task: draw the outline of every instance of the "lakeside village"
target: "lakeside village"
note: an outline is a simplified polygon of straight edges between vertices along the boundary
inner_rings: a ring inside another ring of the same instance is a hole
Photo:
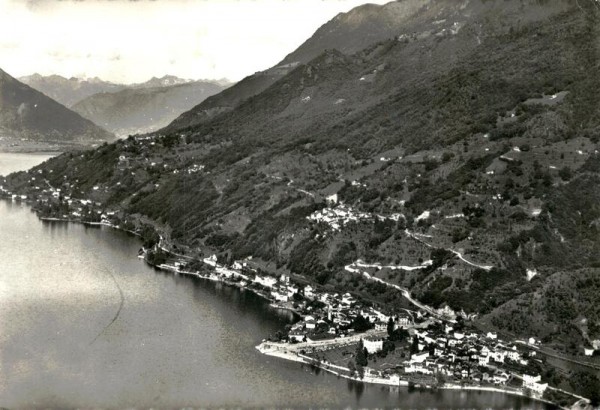
[[[275,277],[261,270],[251,257],[228,266],[219,264],[215,255],[200,260],[177,254],[162,246],[162,239],[151,248],[140,250],[139,257],[159,269],[221,282],[245,290],[251,291],[269,300],[273,307],[293,311],[301,319],[265,340],[257,348],[261,353],[307,364],[349,379],[365,382],[412,388],[435,388],[497,391],[525,396],[565,406],[576,402],[587,403],[587,399],[548,385],[544,356],[536,353],[539,343],[532,338],[527,341],[505,342],[493,333],[482,334],[472,329],[462,315],[457,315],[447,307],[435,310],[416,301],[406,292],[399,292],[399,297],[405,297],[415,306],[415,310],[405,309],[395,312],[380,310],[348,293],[343,294],[324,292],[309,284],[297,284],[287,274]],[[62,199],[68,208],[64,214],[54,212],[41,218],[105,225],[138,234],[119,221],[115,212],[101,211],[99,205],[90,200],[78,200],[80,204],[68,197],[62,197],[60,190],[49,187],[48,192],[52,197]],[[0,195],[19,201],[28,201],[26,196],[17,196],[0,186]],[[357,261],[352,267],[361,267],[361,261]]]
[[[263,341],[257,348],[261,353],[307,364],[355,381],[413,388],[436,388],[494,391],[519,395],[554,403],[572,404],[584,398],[550,386],[542,377],[545,369],[543,356],[536,353],[539,342],[531,337],[528,341],[505,342],[494,333],[481,334],[469,328],[461,316],[457,316],[445,309],[414,310],[404,309],[396,313],[379,310],[350,294],[322,292],[309,284],[303,285],[295,283],[288,275],[272,276],[253,266],[251,257],[228,266],[219,264],[215,255],[203,259],[204,269],[195,270],[198,264],[171,253],[167,260],[161,260],[157,268],[183,274],[198,276],[252,291],[271,301],[271,307],[293,311],[301,320]],[[155,250],[141,250],[140,258],[146,258],[149,253],[167,250],[156,244]]]

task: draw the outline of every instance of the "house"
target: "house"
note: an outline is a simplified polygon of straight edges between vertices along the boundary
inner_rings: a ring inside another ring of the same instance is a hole
[[[478,357],[478,362],[479,366],[487,366],[489,363],[489,356],[487,355],[483,355],[483,354]]]
[[[215,267],[217,263],[217,257],[214,253],[213,255],[207,258],[204,258],[203,261],[204,263],[209,265]]]
[[[288,284],[285,288],[287,289],[288,294],[292,294],[297,293],[301,290],[298,287],[292,284]]]
[[[516,347],[513,347],[513,349],[506,352],[506,357],[511,360],[516,362],[517,361],[520,359],[520,355],[518,351],[517,352]]]
[[[329,204],[337,204],[338,202],[338,197],[337,193],[326,197],[326,202]]]
[[[421,332],[416,331],[415,333],[418,337],[423,339],[425,343],[429,344],[434,343],[435,343],[435,340],[431,337],[429,336],[427,331]]]
[[[461,340],[466,336],[462,333],[458,332],[454,332],[454,338],[457,340]]]
[[[541,377],[540,375],[534,376],[523,374],[523,386],[525,387],[529,387],[530,384],[536,383],[541,381]]]
[[[542,396],[549,385],[546,383],[535,383],[530,386],[529,388],[536,394],[534,395]]]
[[[304,296],[307,298],[311,299],[315,296],[313,287],[309,285],[306,285],[304,289]]]
[[[305,324],[306,328],[312,330],[316,328],[316,323],[314,319],[308,319]]]
[[[523,376],[523,387],[529,389],[537,395],[542,395],[548,386],[548,383],[541,383],[541,375],[533,376],[525,374]]]
[[[404,368],[405,372],[410,374],[411,373],[432,374],[433,374],[433,370],[429,369],[422,364],[416,363],[412,363],[410,364]]]
[[[231,278],[233,275],[237,273],[237,272],[231,270],[220,266],[219,266],[217,267],[216,267],[215,271],[221,275],[226,278]]]
[[[504,363],[506,355],[506,352],[504,351],[494,351],[490,353],[491,358],[495,361],[500,363]]]
[[[593,348],[589,349],[591,348],[584,348],[584,352],[585,356],[593,356],[595,350]]]
[[[288,335],[288,337],[290,341],[301,342],[305,340],[305,335],[302,331],[298,330],[292,330]]]
[[[288,302],[289,300],[289,296],[286,294],[275,291],[272,291],[271,294],[276,301],[283,302]]]
[[[391,383],[398,385],[400,384],[400,376],[398,374],[394,374],[389,377]]]
[[[349,293],[345,293],[342,297],[342,299],[341,303],[347,306],[350,306],[356,303],[356,299]]]
[[[395,322],[396,328],[403,326],[407,326],[410,325],[411,321],[411,317],[406,313],[400,313],[396,318],[396,324]]]
[[[255,282],[265,287],[271,288],[277,283],[277,279],[272,277],[266,276],[262,276],[256,275],[254,281]]]
[[[369,354],[377,353],[383,349],[383,339],[375,339],[367,338],[363,340],[363,344],[365,348]]]
[[[492,381],[496,384],[504,384],[508,381],[509,377],[505,372],[502,372],[499,371],[495,372],[492,378]]]
[[[376,324],[375,325],[374,329],[377,331],[386,331],[387,329],[387,323],[379,321],[378,321],[374,323]]]
[[[425,361],[429,356],[429,352],[426,352],[418,354],[413,354],[410,359],[410,362],[413,363],[421,363]]]

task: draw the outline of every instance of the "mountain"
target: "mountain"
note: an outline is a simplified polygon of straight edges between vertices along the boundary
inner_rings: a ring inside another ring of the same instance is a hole
[[[241,102],[261,92],[286,75],[300,64],[307,63],[327,49],[335,49],[346,54],[351,54],[360,50],[371,44],[394,37],[404,31],[409,32],[411,27],[418,24],[418,20],[414,18],[417,13],[426,13],[429,3],[418,0],[395,1],[382,6],[370,4],[358,7],[346,13],[341,13],[318,29],[315,34],[278,64],[271,68],[251,75],[221,93],[209,98],[191,110],[183,114],[165,129],[171,131],[200,123],[210,119],[216,115],[233,109]]]
[[[173,77],[166,76],[160,79],[154,78],[145,83],[113,93],[101,93],[90,96],[75,104],[72,109],[97,124],[119,135],[124,135],[148,132],[154,131],[168,124],[179,115],[209,97],[222,91],[224,87],[212,82],[183,80]]]
[[[80,79],[72,77],[68,79],[58,75],[43,76],[37,73],[32,75],[18,78],[20,81],[39,91],[67,107],[71,107],[79,101],[94,94],[106,92],[117,92],[127,87],[121,84],[116,84],[104,81],[97,78],[87,79]]]
[[[27,140],[38,143],[81,144],[85,145],[114,139],[112,135],[81,116],[38,91],[20,82],[0,69],[0,134],[5,142]]]
[[[267,272],[288,274],[331,294],[349,292],[385,310],[411,307],[394,286],[408,289],[413,299],[458,316],[473,330],[499,332],[504,339],[541,339],[544,351],[583,362],[583,348],[600,339],[600,312],[597,308],[600,273],[600,72],[588,68],[600,66],[600,11],[595,1],[481,0],[460,1],[424,0],[413,4],[397,33],[352,53],[330,48],[263,81],[264,90],[244,99],[233,88],[246,86],[250,95],[255,77],[205,101],[215,101],[215,112],[199,121],[178,122],[156,133],[121,140],[77,157],[63,155],[33,169],[72,197],[103,204],[86,212],[83,220],[98,220],[98,212],[112,213],[111,222],[127,229],[136,229],[150,246],[160,234],[162,246],[196,259],[215,253],[224,264],[248,258]],[[38,198],[37,211],[44,216],[77,211],[30,186],[28,172],[10,176],[5,183],[11,190]],[[339,29],[351,33],[358,23],[386,19],[393,6],[363,7],[339,18]],[[565,369],[548,368],[546,359],[535,358],[535,371],[556,386],[576,392],[581,388]],[[338,38],[337,48],[347,50],[354,46]]]
[[[184,79],[174,76],[166,75],[160,78],[154,76],[149,80],[143,83],[133,84],[132,83],[131,88],[152,88],[170,86],[183,84],[192,82],[194,80],[188,80]]]

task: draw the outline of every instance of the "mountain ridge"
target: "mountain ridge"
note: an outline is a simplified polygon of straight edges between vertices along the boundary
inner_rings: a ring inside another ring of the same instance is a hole
[[[50,142],[74,144],[91,144],[114,139],[111,134],[42,93],[20,82],[4,71],[0,69],[0,124],[5,141],[28,140],[39,142]]]
[[[125,85],[105,81],[98,78],[84,79],[80,79],[75,77],[67,78],[57,75],[42,76],[36,73],[35,74],[20,77],[19,80],[69,108],[79,101],[94,94],[101,92],[115,92],[124,89]]]

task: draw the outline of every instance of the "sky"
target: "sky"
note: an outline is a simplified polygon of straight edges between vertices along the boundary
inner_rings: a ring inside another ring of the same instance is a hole
[[[316,29],[339,13],[364,3],[384,4],[391,0],[0,0],[0,68],[16,77],[37,73],[44,75],[57,74],[62,76],[83,78],[98,77],[104,80],[122,83],[143,82],[154,76],[173,75],[188,79],[224,79],[237,81],[250,74],[273,66],[313,34]]]

